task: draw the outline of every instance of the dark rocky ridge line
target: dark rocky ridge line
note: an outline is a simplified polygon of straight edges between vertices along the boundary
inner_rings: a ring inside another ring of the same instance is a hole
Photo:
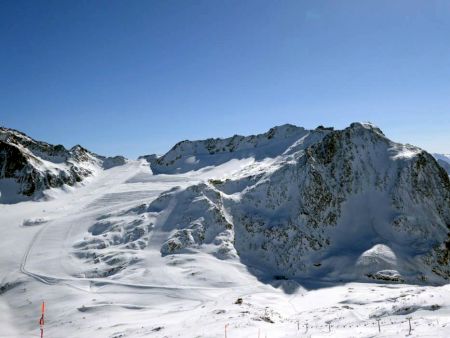
[[[44,142],[34,140],[22,132],[0,126],[0,182],[3,182],[1,192],[0,201],[7,201],[15,194],[31,198],[41,197],[43,191],[50,188],[58,188],[64,185],[73,186],[77,183],[81,182],[87,177],[93,175],[96,167],[110,168],[125,163],[125,159],[120,156],[109,158],[97,155],[78,145],[68,149],[61,145],[54,145]]]

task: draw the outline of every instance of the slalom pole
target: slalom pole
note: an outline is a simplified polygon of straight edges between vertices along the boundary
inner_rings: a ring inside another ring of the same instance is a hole
[[[42,302],[41,309],[41,316],[39,321],[40,331],[40,337],[43,338],[44,336],[44,322],[45,306],[45,302]]]

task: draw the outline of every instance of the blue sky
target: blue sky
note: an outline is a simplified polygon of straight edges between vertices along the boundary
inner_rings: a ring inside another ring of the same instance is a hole
[[[376,124],[393,140],[417,145],[434,152],[450,152],[450,0],[345,1],[184,0],[176,1],[9,1],[1,0],[0,8],[0,124],[21,130],[38,139],[70,146],[79,143],[96,152],[107,155],[123,154],[132,158],[147,153],[163,153],[179,140],[260,133],[278,124],[289,123],[313,128],[320,124],[342,128],[354,121],[370,121]]]

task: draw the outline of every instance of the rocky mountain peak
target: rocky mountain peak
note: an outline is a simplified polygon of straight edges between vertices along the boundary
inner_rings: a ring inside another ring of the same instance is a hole
[[[250,156],[261,164],[253,163],[228,179],[210,180],[208,185],[200,184],[194,189],[172,191],[164,197],[164,202],[178,212],[167,218],[167,210],[162,207],[163,225],[173,230],[173,236],[169,238],[161,250],[164,255],[189,250],[202,250],[202,245],[217,244],[216,255],[222,258],[237,256],[254,269],[294,278],[310,278],[324,280],[362,280],[407,281],[417,283],[442,283],[450,278],[449,258],[450,198],[449,178],[431,155],[417,147],[390,141],[379,128],[369,123],[354,123],[341,131],[323,127],[310,131],[292,126],[283,126],[253,137],[241,137],[232,152],[227,153],[226,161]],[[203,166],[224,163],[213,160],[224,155],[219,152],[202,153],[203,157],[193,146],[173,155],[173,150],[155,162],[156,167],[164,165],[168,168],[181,168],[185,159],[191,157]],[[288,135],[285,143],[271,142],[268,135]],[[161,210],[162,200],[157,199],[153,204]],[[243,151],[250,143],[255,145],[251,152]],[[186,206],[195,202],[195,212]],[[268,164],[262,160],[268,157],[273,158]],[[212,213],[213,218],[198,217]],[[220,144],[223,140],[215,139],[213,144]],[[187,166],[185,170],[203,167]]]
[[[102,165],[110,167],[124,163],[123,157],[112,159],[96,155],[79,145],[75,146],[68,150],[62,145],[54,145],[44,142],[35,140],[23,133],[13,129],[0,127],[0,202],[12,202],[19,201],[25,198],[40,198],[46,189],[66,185],[72,186],[88,177],[93,175]]]

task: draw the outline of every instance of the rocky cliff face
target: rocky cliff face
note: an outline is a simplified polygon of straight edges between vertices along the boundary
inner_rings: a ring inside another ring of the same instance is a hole
[[[112,159],[98,156],[78,145],[68,149],[61,145],[53,145],[43,142],[34,140],[21,132],[11,129],[0,127],[0,201],[6,202],[18,198],[16,196],[39,197],[45,189],[67,185],[71,186],[91,175],[105,163],[109,166],[117,165],[122,159]]]
[[[269,157],[274,158],[268,167],[256,164],[227,179],[215,180],[180,191],[173,191],[162,197],[170,207],[165,208],[160,199],[150,204],[150,209],[157,205],[166,227],[173,230],[161,250],[164,255],[192,250],[207,250],[222,258],[238,255],[242,261],[261,272],[289,277],[328,280],[378,280],[441,283],[450,278],[450,183],[448,175],[432,156],[418,148],[389,141],[379,129],[372,125],[356,123],[343,130],[318,129],[313,131],[287,126],[275,130],[273,139],[268,137],[272,132],[240,140],[245,144],[233,143],[233,149],[241,149],[243,156],[253,156],[257,161]],[[200,161],[193,166],[222,162],[223,146],[230,143],[228,139],[200,143],[183,146],[179,144],[156,162],[156,173],[165,167],[165,172],[185,170],[185,159],[194,156]],[[206,144],[211,145],[207,153],[198,151]]]

